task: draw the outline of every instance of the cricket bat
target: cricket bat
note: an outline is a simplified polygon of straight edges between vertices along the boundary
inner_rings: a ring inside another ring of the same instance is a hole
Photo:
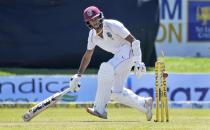
[[[46,109],[51,106],[58,102],[62,97],[63,96],[67,93],[69,92],[73,92],[72,88],[70,88],[72,87],[68,88],[61,92],[58,92],[54,94],[46,99],[42,101],[28,110],[29,111],[26,111],[22,117],[24,121],[24,122],[28,122],[33,118]]]

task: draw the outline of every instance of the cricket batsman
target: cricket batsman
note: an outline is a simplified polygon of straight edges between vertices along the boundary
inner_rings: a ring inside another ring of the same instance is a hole
[[[153,105],[151,97],[142,97],[137,95],[129,89],[125,88],[124,84],[130,72],[132,67],[134,66],[134,73],[138,78],[146,72],[146,68],[142,60],[142,55],[140,47],[140,41],[136,39],[122,23],[116,20],[110,19],[104,19],[103,13],[95,6],[90,6],[85,9],[83,13],[86,25],[90,28],[87,46],[87,49],[83,57],[77,74],[73,75],[70,83],[71,87],[77,91],[79,90],[78,85],[81,77],[84,72],[89,64],[95,48],[95,46],[98,46],[104,50],[113,54],[113,57],[109,61],[101,63],[98,73],[98,77],[97,78],[98,82],[97,91],[93,108],[86,108],[87,112],[95,116],[105,119],[107,119],[107,104],[111,99],[115,101],[129,106],[137,109],[145,114],[148,121],[152,120],[152,105]]]

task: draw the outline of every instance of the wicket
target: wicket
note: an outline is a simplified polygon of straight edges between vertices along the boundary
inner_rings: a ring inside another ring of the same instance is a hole
[[[155,63],[155,79],[156,93],[155,91],[156,95],[156,119],[153,121],[158,122],[160,121],[160,113],[161,115],[161,122],[164,122],[165,120],[165,116],[166,118],[166,122],[170,121],[169,120],[168,102],[167,92],[166,79],[168,75],[165,71],[165,66],[164,62],[158,61]],[[161,107],[161,113],[160,110],[160,105]]]

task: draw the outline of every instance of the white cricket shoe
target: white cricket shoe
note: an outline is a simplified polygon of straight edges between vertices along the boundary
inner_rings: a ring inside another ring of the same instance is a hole
[[[147,121],[151,121],[153,115],[152,111],[153,103],[152,97],[148,97],[147,99],[146,97],[145,106],[146,110],[147,110],[145,114],[146,114]]]
[[[98,112],[93,108],[86,108],[86,111],[92,115],[96,116],[103,119],[107,119],[107,113],[106,112],[103,114],[101,114]]]

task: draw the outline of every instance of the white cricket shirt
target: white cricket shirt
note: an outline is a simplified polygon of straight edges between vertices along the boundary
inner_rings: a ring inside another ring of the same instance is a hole
[[[104,50],[111,53],[115,54],[119,51],[120,47],[121,47],[126,44],[130,44],[127,40],[123,39],[126,38],[130,33],[124,25],[120,22],[116,20],[106,19],[104,19],[103,24],[103,38],[99,37],[96,33],[95,29],[91,29],[89,33],[87,49],[90,50],[94,49],[94,48],[96,45],[103,49]]]

